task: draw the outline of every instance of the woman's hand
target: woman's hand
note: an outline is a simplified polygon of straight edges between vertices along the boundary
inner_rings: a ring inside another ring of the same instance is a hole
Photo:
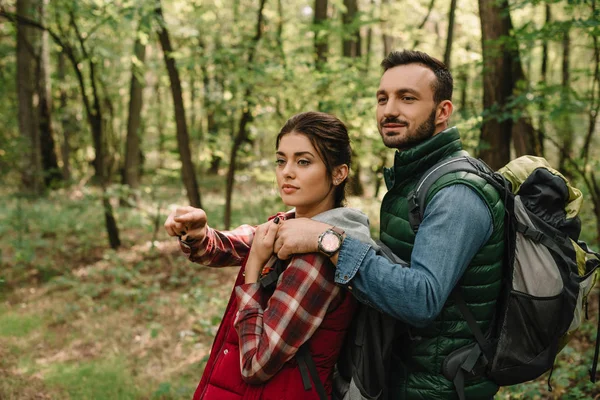
[[[245,267],[245,283],[254,283],[258,281],[261,272],[264,266],[274,253],[273,249],[277,232],[279,228],[279,218],[277,217],[273,219],[273,220],[258,226],[255,232],[248,260]]]
[[[188,243],[200,242],[206,237],[207,220],[207,216],[203,209],[188,206],[177,207],[167,218],[164,224],[165,229],[170,236],[178,236]]]

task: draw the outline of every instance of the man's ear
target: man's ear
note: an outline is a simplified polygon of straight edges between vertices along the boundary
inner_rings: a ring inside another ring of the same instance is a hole
[[[436,112],[437,116],[436,115],[435,125],[446,124],[453,112],[453,103],[449,100],[443,100],[438,104]]]
[[[334,167],[332,176],[332,180],[334,184],[336,186],[341,183],[347,178],[349,173],[349,169],[347,164],[343,164],[338,166]]]

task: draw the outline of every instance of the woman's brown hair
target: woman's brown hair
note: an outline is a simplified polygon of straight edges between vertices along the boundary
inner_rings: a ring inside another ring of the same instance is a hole
[[[294,132],[306,135],[326,166],[327,178],[331,181],[334,168],[343,164],[351,166],[351,150],[350,141],[346,127],[343,122],[334,116],[326,113],[310,111],[298,114],[291,117],[280,130],[276,140],[276,149],[278,148],[281,138],[285,135]],[[345,189],[347,178],[344,181],[335,187],[334,198],[334,207],[340,207],[344,205],[345,201]]]

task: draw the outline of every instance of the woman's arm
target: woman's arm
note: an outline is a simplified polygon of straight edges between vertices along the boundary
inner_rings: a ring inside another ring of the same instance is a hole
[[[239,309],[234,324],[240,340],[240,349],[242,376],[246,382],[255,384],[264,382],[276,374],[287,361],[292,358],[300,346],[310,338],[322,322],[330,305],[341,289],[333,283],[333,269],[325,256],[317,253],[294,256],[286,269],[282,274],[275,290],[264,308],[263,290],[259,283],[243,284],[235,288]]]
[[[192,261],[203,265],[216,267],[227,266],[239,266],[248,253],[253,240],[254,234],[256,227],[248,225],[243,225],[231,231],[219,231],[206,226],[206,234],[203,240],[189,243],[181,238],[179,242],[182,250],[188,257]]]
[[[189,206],[175,208],[169,215],[164,224],[167,234],[179,238],[181,248],[191,261],[210,266],[229,266],[240,265],[248,253],[256,227],[246,225],[241,226],[232,231],[222,232],[210,228],[207,224],[208,217],[204,210]]]

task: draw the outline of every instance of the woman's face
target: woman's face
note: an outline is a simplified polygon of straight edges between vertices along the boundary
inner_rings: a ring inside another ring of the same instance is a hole
[[[279,191],[283,201],[287,206],[296,207],[296,217],[311,217],[332,208],[334,204],[334,189],[331,178],[327,173],[325,164],[308,138],[304,134],[293,131],[281,137],[276,155],[276,174]]]

